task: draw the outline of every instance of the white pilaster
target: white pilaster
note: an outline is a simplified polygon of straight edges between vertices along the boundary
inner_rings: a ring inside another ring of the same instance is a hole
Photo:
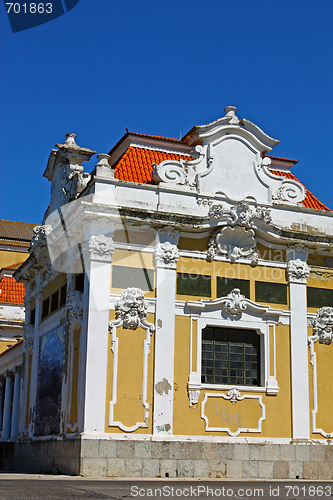
[[[3,423],[3,427],[1,439],[2,441],[6,441],[10,438],[11,420],[11,410],[13,390],[13,373],[6,370],[5,376],[6,380],[5,391],[4,406]]]
[[[15,440],[18,436],[18,432],[19,410],[20,395],[21,383],[21,368],[18,366],[14,368],[15,376],[14,385],[13,406],[12,415],[11,432],[10,436],[11,440]]]
[[[310,269],[306,262],[298,258],[299,259],[288,261],[289,290],[291,319],[290,319],[291,359],[291,377],[292,399],[292,433],[293,439],[310,439],[309,390],[308,358],[307,335],[307,279]]]
[[[83,322],[81,338],[79,379],[85,383],[80,384],[79,393],[79,403],[78,430],[88,436],[94,437],[105,432],[106,400],[106,385],[108,342],[109,303],[111,271],[111,262],[114,247],[112,237],[115,226],[106,219],[99,219],[88,226],[86,230],[86,243],[84,251],[85,263],[85,276],[83,310]]]
[[[179,232],[171,227],[166,227],[158,230],[158,241],[155,254],[156,274],[156,314],[154,380],[154,408],[153,435],[160,436],[173,434],[173,402],[174,380],[174,356],[175,334],[175,304],[176,272],[178,257],[177,245],[179,238]]]

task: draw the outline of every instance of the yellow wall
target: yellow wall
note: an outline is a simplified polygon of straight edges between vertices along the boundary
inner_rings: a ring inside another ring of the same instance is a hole
[[[230,436],[226,431],[220,432],[205,431],[205,422],[201,417],[201,402],[203,401],[205,392],[214,392],[227,394],[228,391],[208,390],[201,389],[198,408],[190,408],[187,387],[190,370],[190,317],[176,316],[175,345],[175,378],[174,407],[174,424],[173,433],[179,435],[222,436]],[[255,437],[291,438],[291,405],[290,376],[290,363],[285,360],[290,360],[289,327],[284,325],[278,325],[276,329],[276,352],[277,378],[280,390],[278,396],[267,396],[263,393],[256,392],[254,387],[250,394],[262,395],[263,402],[266,408],[266,419],[262,424],[262,433],[246,433],[245,435]],[[258,415],[258,405],[257,401],[244,400],[244,405],[241,401],[232,406],[235,411],[240,412],[246,407],[248,412],[253,412],[253,416],[249,416],[253,421]],[[231,429],[233,433],[236,429]],[[240,436],[244,436],[241,432]]]
[[[134,425],[138,422],[144,422],[144,408],[142,404],[143,355],[143,342],[146,337],[146,332],[142,327],[135,330],[125,329],[120,326],[117,330],[117,337],[119,340],[117,390],[117,402],[114,408],[114,421],[119,421],[125,426],[130,427]],[[154,333],[150,339],[150,352],[148,356],[148,368],[147,401],[150,407],[148,424],[148,428],[140,428],[135,431],[135,434],[151,434],[153,430],[153,415],[152,411],[153,403],[153,379],[154,357]],[[112,433],[125,433],[116,426],[109,426],[109,404],[112,399],[112,384],[113,354],[111,350],[111,334],[109,334],[108,364],[107,371],[107,392],[106,403],[105,432]],[[155,319],[153,314],[148,314],[147,321],[154,324]],[[115,312],[110,310],[110,321],[115,320]]]
[[[5,351],[9,347],[15,344],[17,342],[15,341],[9,341],[1,340],[0,338],[0,354]]]

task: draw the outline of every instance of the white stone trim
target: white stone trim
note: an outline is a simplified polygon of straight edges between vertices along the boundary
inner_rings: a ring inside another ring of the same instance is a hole
[[[235,437],[242,433],[261,433],[262,430],[261,425],[263,420],[265,420],[265,406],[262,400],[262,395],[254,395],[246,394],[241,396],[239,391],[235,392],[231,389],[227,395],[223,394],[209,393],[205,393],[205,397],[201,404],[201,417],[206,423],[205,431],[216,432],[227,432],[230,436]],[[208,418],[205,414],[205,405],[207,402],[209,397],[222,398],[226,400],[230,400],[233,402],[237,401],[241,401],[245,399],[257,399],[262,409],[262,415],[258,421],[258,428],[240,428],[235,432],[231,432],[230,428],[226,427],[222,428],[218,427],[210,427]]]

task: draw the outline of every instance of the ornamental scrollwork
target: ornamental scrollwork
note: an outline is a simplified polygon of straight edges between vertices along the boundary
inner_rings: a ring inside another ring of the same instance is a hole
[[[82,325],[83,313],[83,302],[82,293],[78,291],[72,291],[67,297],[67,301],[66,303],[68,319],[70,327],[72,331],[79,329]]]
[[[306,283],[307,281],[307,277],[309,276],[311,267],[305,262],[300,259],[295,259],[297,260],[290,260],[288,263],[287,267],[288,273],[288,277],[290,282],[302,283]]]
[[[188,389],[189,399],[189,407],[192,408],[197,408],[198,402],[200,395],[200,389]]]
[[[287,179],[289,180],[284,180],[272,198],[273,202],[277,203],[288,204],[288,205],[301,203],[306,197],[306,192],[304,186],[299,182],[291,179]]]
[[[319,309],[315,317],[312,322],[314,336],[309,338],[315,341],[317,340],[321,343],[329,345],[333,342],[333,307],[326,306]]]
[[[241,395],[241,394],[237,387],[232,387],[228,392],[228,397],[232,403],[233,404],[234,404],[240,399]]]
[[[241,292],[240,289],[235,288],[229,293],[223,301],[222,305],[228,315],[232,317],[236,317],[240,315],[244,311],[247,309],[247,301],[245,297]]]

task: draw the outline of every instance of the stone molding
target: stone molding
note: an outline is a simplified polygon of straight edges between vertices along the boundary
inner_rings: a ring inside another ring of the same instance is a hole
[[[287,265],[288,277],[290,283],[302,283],[306,284],[307,282],[307,277],[309,276],[311,268],[310,267],[306,262],[301,260],[302,259],[297,259],[295,260],[290,260]]]
[[[213,218],[219,220],[227,220],[229,226],[240,225],[246,227],[246,228],[255,227],[255,222],[252,220],[256,218],[262,220],[269,225],[272,221],[271,214],[271,210],[267,207],[260,206],[255,208],[255,211],[250,207],[248,203],[244,202],[239,202],[230,208],[226,208],[220,204],[212,205],[209,210],[208,215],[209,218]]]

